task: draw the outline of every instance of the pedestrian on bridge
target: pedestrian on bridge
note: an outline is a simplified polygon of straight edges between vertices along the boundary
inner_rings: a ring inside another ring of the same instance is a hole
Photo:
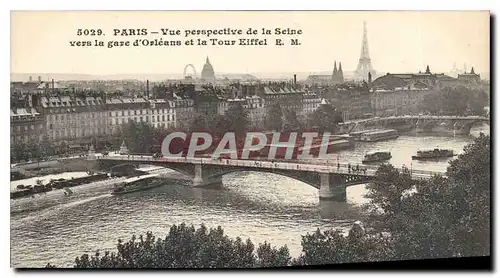
[[[340,170],[340,163],[338,161],[337,168],[339,172]]]
[[[351,171],[351,166],[349,162],[348,167],[348,173],[352,172]]]

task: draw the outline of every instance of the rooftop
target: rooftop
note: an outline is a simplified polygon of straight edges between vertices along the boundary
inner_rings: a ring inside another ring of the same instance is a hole
[[[11,117],[20,116],[35,116],[40,114],[33,108],[18,108],[14,109],[11,109],[10,115]]]

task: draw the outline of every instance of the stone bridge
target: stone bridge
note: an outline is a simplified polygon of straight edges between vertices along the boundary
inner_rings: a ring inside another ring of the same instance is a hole
[[[491,118],[479,116],[413,116],[409,115],[407,116],[378,117],[367,119],[351,121],[340,124],[340,130],[344,133],[350,133],[358,131],[374,129],[389,128],[400,130],[414,130],[417,132],[442,131],[447,131],[452,132],[457,135],[468,135],[473,125],[481,122],[489,124]]]
[[[110,155],[104,156],[97,154],[89,156],[89,160],[98,160],[101,169],[133,169],[134,165],[145,164],[160,166],[174,170],[183,174],[192,179],[193,186],[202,187],[219,187],[222,183],[222,176],[229,173],[245,171],[253,171],[271,173],[292,178],[305,183],[319,189],[319,200],[331,200],[341,202],[346,202],[346,187],[371,182],[375,179],[376,166],[363,166],[361,170],[355,171],[347,164],[314,164],[310,162],[288,161],[248,160],[242,160],[202,158],[156,158],[149,155]],[[444,174],[442,173],[413,170],[412,177],[416,179],[426,179],[435,174]]]

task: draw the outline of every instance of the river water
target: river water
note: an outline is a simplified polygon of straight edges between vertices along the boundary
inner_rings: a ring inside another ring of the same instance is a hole
[[[255,243],[267,241],[279,246],[287,244],[293,257],[301,253],[301,236],[319,229],[341,228],[347,230],[360,215],[357,208],[368,201],[364,196],[367,191],[363,184],[347,188],[347,204],[335,204],[326,208],[334,217],[324,218],[325,207],[318,205],[318,190],[299,181],[272,174],[249,172],[227,174],[223,179],[223,189],[211,189],[189,188],[179,181],[168,181],[164,186],[152,190],[114,197],[109,194],[113,185],[81,186],[74,189],[74,195],[67,197],[60,193],[34,198],[11,200],[11,267],[43,267],[49,262],[60,267],[72,267],[75,257],[87,252],[114,250],[119,238],[128,240],[133,233],[139,235],[152,230],[157,237],[167,235],[170,225],[184,223],[198,226],[203,223],[209,227],[222,226],[228,235],[234,237],[249,238]],[[405,165],[414,169],[444,171],[450,159],[434,162],[412,162],[411,157],[418,149],[436,147],[452,149],[459,153],[481,131],[489,134],[487,125],[472,129],[471,136],[404,135],[394,140],[372,143],[356,143],[355,150],[345,150],[330,156],[333,161],[361,161],[366,151],[391,150],[393,157],[390,162],[396,166]]]

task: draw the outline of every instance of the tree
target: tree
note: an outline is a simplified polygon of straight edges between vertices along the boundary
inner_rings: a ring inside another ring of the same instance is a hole
[[[451,162],[447,170],[447,174],[449,181],[449,187],[441,188],[444,193],[451,193],[446,195],[448,201],[454,205],[452,213],[455,218],[456,222],[453,228],[455,236],[454,243],[458,248],[457,253],[463,256],[476,256],[489,255],[491,246],[490,237],[490,220],[491,208],[490,204],[491,196],[491,138],[481,133],[475,141],[464,148],[464,152]]]
[[[227,112],[226,110],[225,116],[226,120],[229,125],[229,129],[230,131],[235,132],[238,137],[243,136],[247,129],[249,123],[247,111],[244,109],[242,105],[238,104],[235,105],[230,107],[230,108]]]
[[[342,118],[341,113],[330,104],[322,104],[309,116],[308,121],[308,125],[311,127],[315,127],[319,128],[320,134],[326,131],[331,132],[336,132],[338,127],[338,123],[343,122]]]
[[[59,146],[59,153],[62,153],[63,154],[68,152],[68,147],[69,149],[68,143],[66,141],[62,141]]]
[[[386,238],[378,236],[370,236],[358,230],[359,226],[355,223],[346,237],[340,230],[328,230],[322,233],[319,229],[314,233],[303,236],[302,241],[303,253],[297,258],[291,259],[287,245],[277,248],[266,242],[259,244],[257,250],[249,239],[245,241],[238,237],[234,239],[229,238],[220,227],[208,229],[203,225],[197,229],[192,226],[183,225],[173,225],[165,238],[156,238],[151,232],[147,232],[145,237],[134,235],[128,242],[118,241],[116,252],[105,252],[104,255],[98,252],[94,255],[83,254],[75,259],[75,268],[253,268],[278,267],[294,265],[312,265],[386,260],[391,254],[392,247]],[[48,263],[45,268],[56,268],[53,264]]]
[[[283,129],[286,131],[293,131],[300,130],[302,127],[302,125],[298,118],[296,113],[294,110],[286,109],[284,112],[284,125]]]
[[[440,91],[433,92],[429,94],[425,95],[420,105],[420,109],[432,114],[455,115],[463,115],[467,114],[482,115],[484,114],[484,108],[489,103],[487,94],[482,90],[477,90],[469,89],[463,86],[461,86],[454,88],[447,87]]]
[[[230,126],[231,124],[228,120],[226,116],[218,115],[218,117],[217,115],[212,123],[211,128],[211,129],[216,137],[220,137],[224,136],[225,133],[230,130]]]
[[[75,268],[243,268],[277,266],[286,266],[290,264],[289,252],[287,247],[275,248],[266,243],[260,245],[256,252],[254,244],[249,240],[244,241],[240,238],[232,239],[225,235],[222,227],[207,229],[203,224],[199,229],[182,224],[172,226],[168,234],[164,239],[156,237],[149,231],[144,238],[141,234],[137,239],[134,235],[129,242],[118,241],[116,252],[105,252],[103,256],[98,252],[93,256],[85,254],[75,259]],[[45,266],[51,268],[56,267],[50,263]]]
[[[122,125],[121,132],[122,141],[117,143],[121,144],[124,139],[127,145],[127,146],[131,152],[136,153],[149,153],[150,149],[154,144],[155,129],[148,124],[143,122],[137,123],[133,121],[129,121],[128,123]]]
[[[189,126],[191,131],[204,131],[208,129],[208,122],[205,115],[200,114],[198,114],[194,116]]]
[[[387,238],[379,236],[361,235],[363,236],[351,236],[354,226],[349,232],[349,236],[344,236],[342,230],[328,230],[322,233],[319,229],[314,233],[302,237],[302,245],[303,251],[297,260],[293,261],[295,265],[312,265],[333,264],[359,262],[378,261],[386,260],[392,256],[390,243]]]
[[[39,144],[41,149],[42,154],[45,154],[45,156],[50,156],[54,154],[54,148],[49,139],[48,136],[45,135],[43,138],[43,139]]]
[[[272,130],[277,131],[281,131],[283,123],[283,114],[280,106],[278,103],[274,103],[267,112],[264,122],[266,128]]]
[[[287,245],[283,246],[278,249],[271,246],[269,243],[265,242],[263,244],[259,244],[259,246],[256,252],[256,260],[255,267],[265,268],[268,267],[278,267],[289,266],[291,263],[291,259]]]
[[[12,145],[11,148],[11,159],[14,161],[23,161],[28,159],[27,146],[23,142],[19,142],[17,143]]]
[[[410,259],[437,258],[459,256],[481,256],[490,254],[490,221],[490,137],[482,134],[474,142],[464,148],[464,152],[455,160],[451,162],[447,172],[447,177],[436,176],[427,181],[413,181],[409,179],[408,169],[398,171],[391,166],[383,166],[379,169],[376,182],[370,187],[371,207],[370,211],[372,219],[376,220],[372,226],[375,232],[389,234],[394,246],[394,259]]]

